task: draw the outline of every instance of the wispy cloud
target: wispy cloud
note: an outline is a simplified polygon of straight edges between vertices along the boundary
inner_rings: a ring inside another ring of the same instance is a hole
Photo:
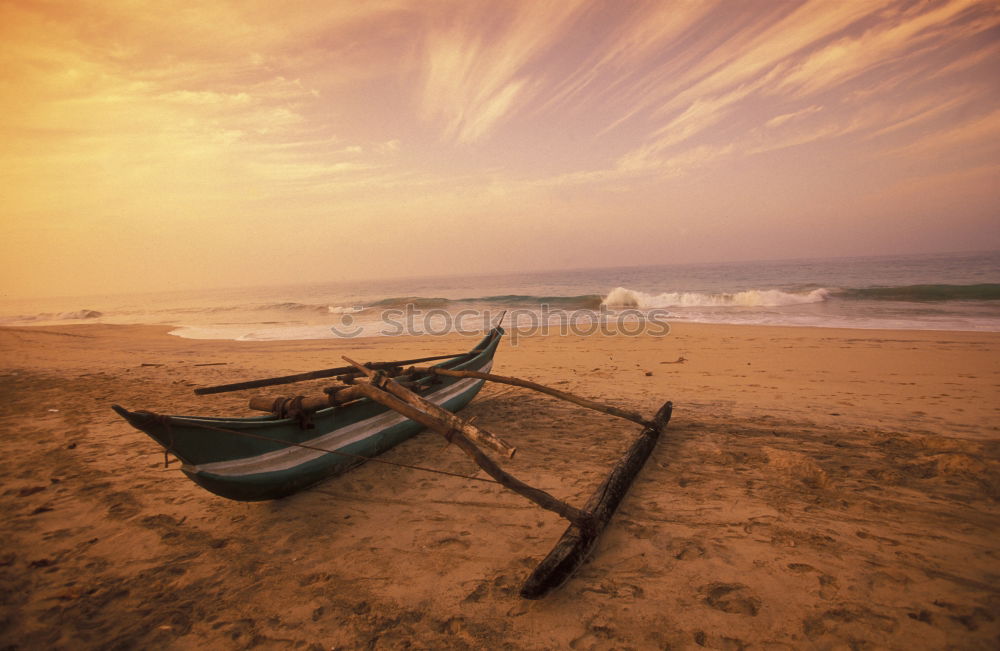
[[[920,5],[910,8],[888,8],[882,13],[879,24],[836,39],[812,52],[784,73],[775,91],[789,92],[797,96],[806,96],[837,87],[862,74],[883,66],[890,65],[920,49],[926,43],[935,48],[945,47],[952,41],[966,35],[964,29],[946,28],[951,20],[971,8],[982,4],[980,0],[955,0],[928,10]],[[974,29],[982,29],[987,25],[979,25]]]
[[[967,156],[973,152],[969,149],[987,148],[994,152],[998,149],[997,143],[1000,143],[1000,108],[981,116],[955,124],[949,128],[939,130],[916,141],[885,151],[887,155],[902,157],[922,157],[965,150]]]
[[[777,128],[791,121],[798,120],[822,111],[823,107],[819,105],[813,105],[788,113],[781,114],[767,121],[764,126],[771,129]]]
[[[639,144],[615,160],[614,169],[626,173],[660,168],[673,174],[686,148],[700,148],[726,134],[724,150],[734,154],[772,150],[876,128],[884,134],[903,127],[886,111],[879,111],[881,123],[861,115],[867,107],[848,103],[843,98],[862,95],[870,87],[869,102],[882,94],[911,86],[916,88],[942,64],[942,59],[928,60],[928,47],[945,48],[1000,24],[997,9],[976,0],[959,0],[935,5],[809,2],[789,13],[772,17],[770,24],[760,24],[721,46],[703,61],[664,84],[653,83],[662,73],[653,69],[646,78],[633,79],[636,90],[632,109],[608,128],[621,128],[627,120],[643,114],[645,129],[632,128]],[[929,94],[940,95],[939,88],[892,99],[900,113],[906,104],[924,102]],[[938,101],[938,109],[919,118],[911,116],[909,124],[936,117],[968,101]],[[986,60],[982,54],[957,51],[960,66],[970,67]],[[794,135],[777,133],[808,117],[811,126],[795,125]],[[761,125],[775,130],[766,140],[761,138]],[[980,86],[971,95],[982,96],[985,89]]]
[[[524,96],[532,92],[533,75],[527,65],[552,46],[578,7],[572,2],[550,3],[529,2],[508,4],[501,12],[496,5],[471,3],[449,14],[428,16],[425,40],[425,70],[421,101],[427,119],[443,120],[443,137],[460,142],[471,142],[482,138],[500,121],[512,111],[529,100]]]

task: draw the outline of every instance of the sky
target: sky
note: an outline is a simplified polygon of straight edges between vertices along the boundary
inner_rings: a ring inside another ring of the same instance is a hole
[[[0,297],[53,296],[523,270],[1000,249],[1000,2],[960,0],[481,1],[387,0],[312,2],[281,1],[0,0]]]

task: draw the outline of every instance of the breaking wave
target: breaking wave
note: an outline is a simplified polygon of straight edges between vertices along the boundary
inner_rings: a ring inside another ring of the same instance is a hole
[[[411,306],[415,309],[426,309],[447,308],[452,301],[445,298],[422,297],[413,296],[409,297],[394,297],[382,299],[367,306],[369,308],[403,308],[407,306]]]
[[[104,315],[102,312],[95,310],[83,309],[77,311],[60,313],[54,318],[61,320],[78,320],[98,318]]]
[[[0,318],[0,322],[7,323],[27,323],[36,322],[65,321],[86,320],[99,318],[105,315],[101,312],[96,310],[84,309],[80,310],[54,313],[42,313],[31,315],[23,315]]]
[[[652,294],[617,286],[605,297],[602,304],[607,307],[647,309],[679,307],[769,307],[795,305],[810,303],[819,303],[827,300],[830,295],[830,290],[822,288],[800,293],[788,292],[773,289],[765,290],[754,289],[731,293],[671,292]]]
[[[328,312],[329,308],[327,305],[311,304],[292,302],[277,303],[261,305],[257,309],[278,311],[299,312],[308,312],[323,313]]]

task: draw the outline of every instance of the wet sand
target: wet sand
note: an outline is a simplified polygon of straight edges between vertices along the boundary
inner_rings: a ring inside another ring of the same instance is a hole
[[[0,474],[3,478],[0,562],[0,648],[375,648],[525,649],[794,648],[995,649],[1000,636],[1000,334],[681,325],[668,337],[533,337],[502,345],[494,369],[651,414],[667,399],[675,403],[674,419],[591,558],[574,579],[543,601],[523,601],[517,594],[521,582],[565,530],[563,521],[495,485],[372,463],[292,497],[265,503],[236,503],[209,494],[164,461],[160,448],[109,410],[112,403],[170,413],[243,415],[249,393],[199,397],[190,392],[196,386],[338,366],[342,353],[372,361],[467,350],[475,339],[456,336],[338,341],[244,342],[184,340],[156,326],[0,328]],[[520,448],[510,472],[575,504],[582,504],[638,432],[635,425],[510,387],[489,386],[463,413]],[[435,435],[424,432],[384,455],[387,460],[473,474],[472,462]]]

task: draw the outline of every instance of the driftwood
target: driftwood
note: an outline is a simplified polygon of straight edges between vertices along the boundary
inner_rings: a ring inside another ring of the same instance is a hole
[[[460,418],[454,414],[411,391],[408,387],[392,378],[377,374],[345,356],[344,360],[352,364],[367,375],[373,384],[415,407],[441,420],[451,428],[460,431],[473,441],[486,446],[512,459],[517,449],[490,432]]]
[[[433,367],[428,367],[416,370],[444,376],[466,378],[473,378],[531,389],[578,405],[593,410],[623,418],[644,426],[652,424],[638,413],[612,406],[606,405],[569,393],[526,380],[469,370],[456,370]]]
[[[297,374],[235,383],[205,387],[194,388],[194,394],[204,395],[293,383],[303,381],[333,377],[347,373],[352,374],[356,370],[351,366],[319,370]],[[454,355],[441,355],[398,361],[369,363],[365,366],[370,369],[380,369],[445,359],[470,357],[482,352],[475,350],[470,352]]]
[[[554,512],[585,529],[589,529],[589,514],[564,502],[544,491],[534,488],[506,472],[476,446],[463,432],[451,427],[443,421],[409,404],[372,384],[359,382],[358,386],[367,397],[441,434],[465,453],[484,471],[502,485],[530,500],[543,508]]]
[[[574,523],[570,525],[553,549],[528,578],[521,589],[521,597],[537,600],[564,583],[588,557],[599,537],[655,446],[662,430],[668,424],[672,411],[672,402],[667,402],[661,408],[650,424],[645,428],[626,454],[619,461],[583,509],[591,516],[586,527],[581,527]]]

